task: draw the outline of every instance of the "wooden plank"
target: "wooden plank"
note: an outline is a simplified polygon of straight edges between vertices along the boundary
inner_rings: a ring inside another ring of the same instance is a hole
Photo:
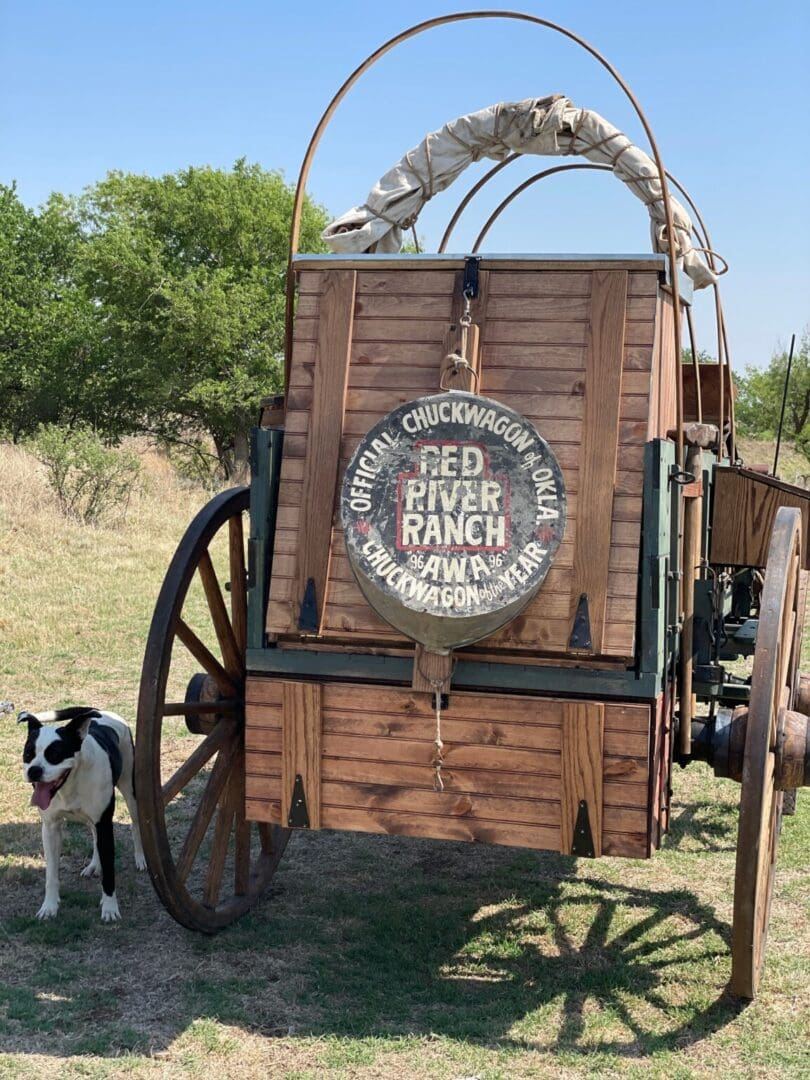
[[[714,471],[712,502],[712,522],[709,561],[716,565],[765,567],[776,512],[783,506],[800,508],[802,515],[802,569],[810,569],[810,492],[803,489],[748,470],[731,467],[717,467]]]
[[[525,368],[530,376],[541,370],[585,371],[585,342],[581,344],[537,344],[529,350],[518,344],[482,345],[485,362],[499,366]],[[353,342],[351,354],[352,378],[360,377],[363,368],[382,365],[412,369],[432,368],[435,364],[435,343],[412,341],[387,341]],[[291,386],[301,386],[302,372],[314,366],[317,350],[315,335],[297,342],[294,353],[294,369],[291,376]],[[648,345],[625,345],[623,365],[626,370],[650,371],[652,363],[652,342]],[[314,326],[315,320],[308,320]]]
[[[516,799],[503,796],[473,795],[370,783],[325,782],[323,786],[323,806],[401,811],[452,818],[461,818],[551,826],[559,828],[560,810],[558,801],[539,799]]]
[[[591,296],[591,276],[590,272],[577,270],[557,271],[534,270],[530,273],[491,269],[491,296]],[[629,272],[628,295],[634,297],[657,296],[659,275],[653,271]]]
[[[296,777],[301,776],[310,828],[316,829],[321,827],[321,765],[322,733],[321,728],[322,688],[320,684],[284,681],[282,685],[282,806],[289,812],[292,802]]]
[[[571,854],[574,841],[574,830],[582,801],[586,804],[592,837],[594,853],[597,857],[602,854],[604,705],[598,703],[584,702],[568,702],[564,705],[562,755],[561,854]]]
[[[593,276],[588,368],[586,375],[586,404],[583,431],[580,488],[579,540],[574,553],[574,582],[571,594],[570,618],[572,626],[582,594],[586,595],[589,611],[592,652],[598,654],[603,651],[610,549],[610,535],[604,524],[612,519],[618,441],[627,282],[626,272],[595,272]]]
[[[547,826],[532,826],[509,823],[474,821],[467,818],[445,818],[414,813],[379,810],[350,809],[324,806],[323,827],[374,833],[420,837],[428,836],[437,839],[491,843],[545,850],[557,850],[559,843],[559,829]]]
[[[572,298],[550,297],[533,297],[520,294],[515,296],[501,297],[493,297],[489,309],[489,318],[516,321],[540,322],[545,321],[587,321],[592,297],[588,296]],[[656,311],[656,297],[651,297],[628,299],[626,313],[626,319],[654,320]]]
[[[331,270],[327,275],[321,300],[318,340],[318,361],[315,374],[312,408],[308,417],[307,440],[302,506],[306,528],[301,535],[298,558],[298,601],[300,605],[312,582],[314,586],[314,625],[307,629],[318,633],[322,625],[325,609],[331,551],[332,513],[335,497],[352,331],[356,273]],[[290,628],[299,629],[299,612],[294,612]]]
[[[541,271],[560,271],[565,273],[605,269],[660,273],[664,272],[665,262],[663,255],[650,254],[625,256],[615,255],[610,256],[568,255],[536,257],[500,255],[482,255],[481,268],[496,271],[518,271],[522,273]],[[391,270],[421,273],[427,270],[463,269],[464,259],[456,256],[395,254],[363,255],[299,255],[294,258],[295,273],[332,269],[336,267],[375,272]]]

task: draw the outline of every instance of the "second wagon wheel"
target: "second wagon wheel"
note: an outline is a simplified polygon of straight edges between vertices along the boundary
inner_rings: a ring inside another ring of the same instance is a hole
[[[780,710],[792,707],[801,635],[799,616],[801,553],[801,512],[794,508],[781,508],[777,513],[767,559],[753,667],[743,763],[735,880],[732,944],[732,992],[747,998],[755,998],[763,969],[778,841],[782,822],[783,792],[776,789],[775,760],[777,725]]]
[[[245,817],[244,696],[246,623],[245,518],[249,503],[249,489],[237,488],[218,495],[197,514],[180,543],[161,587],[147,642],[139,698],[136,749],[136,781],[140,822],[148,868],[157,893],[172,916],[190,929],[211,933],[229,924],[249,909],[267,887],[287,843],[289,832],[276,826],[251,824]],[[227,604],[220,582],[227,580],[231,604]]]

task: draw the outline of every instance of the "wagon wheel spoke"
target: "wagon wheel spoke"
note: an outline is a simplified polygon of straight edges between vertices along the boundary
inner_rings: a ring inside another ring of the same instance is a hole
[[[233,737],[232,724],[224,719],[218,722],[215,727],[195,749],[192,753],[167,782],[162,787],[162,794],[164,806],[169,804],[190,782],[205,766],[208,762],[223,746],[227,740]]]
[[[241,679],[243,672],[243,658],[240,652],[215,570],[209,552],[205,551],[200,558],[198,569],[203,585],[212,621],[222,654],[225,668],[232,679]]]
[[[218,495],[191,523],[171,563],[159,595],[148,638],[139,698],[136,749],[136,780],[144,848],[152,881],[167,910],[184,926],[210,933],[228,924],[255,904],[268,886],[286,846],[289,831],[268,823],[254,827],[247,818],[244,735],[244,686],[246,651],[247,602],[244,516],[249,504],[247,488]],[[219,584],[230,576],[229,603]],[[190,676],[195,662],[203,670]]]
[[[205,789],[199,803],[176,864],[177,875],[181,882],[185,882],[191,870],[214,813],[229,779],[235,755],[235,746],[231,742],[220,753],[209,776]]]
[[[178,617],[175,628],[176,635],[192,655],[205,670],[216,682],[222,694],[227,697],[237,694],[237,685],[223,666],[182,618]]]
[[[236,811],[238,795],[235,782],[235,771],[232,769],[229,781],[220,802],[212,845],[212,852],[206,876],[204,895],[204,903],[211,908],[215,908],[219,899],[228,851],[229,839]]]

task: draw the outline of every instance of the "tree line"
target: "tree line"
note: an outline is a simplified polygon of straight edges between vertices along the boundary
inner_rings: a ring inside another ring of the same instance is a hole
[[[114,172],[76,198],[54,194],[38,212],[24,206],[13,186],[0,186],[0,436],[17,442],[46,425],[90,428],[111,444],[130,434],[146,434],[204,457],[212,446],[224,475],[232,476],[242,455],[241,438],[255,420],[260,398],[281,388],[285,280],[293,191],[280,174],[240,160],[232,169],[190,168],[157,178]],[[301,251],[324,251],[319,236],[327,220],[325,210],[307,199],[302,216]]]
[[[25,207],[12,186],[0,186],[0,438],[20,441],[48,425],[93,432],[110,445],[131,434],[147,434],[205,460],[212,450],[222,474],[233,477],[244,458],[244,436],[256,417],[260,398],[280,389],[284,330],[285,278],[293,191],[280,174],[240,160],[229,170],[191,167],[159,178],[114,172],[76,198],[55,193],[38,212]],[[770,439],[778,427],[787,356],[780,348],[767,367],[736,374],[736,414],[740,433]],[[786,435],[810,458],[810,336],[805,331],[795,355],[786,415]],[[323,251],[320,234],[327,221],[326,210],[306,199],[302,216],[301,251]]]

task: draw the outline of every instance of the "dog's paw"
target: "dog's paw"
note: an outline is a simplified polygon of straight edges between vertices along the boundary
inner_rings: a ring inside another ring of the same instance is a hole
[[[100,871],[100,862],[94,858],[89,864],[82,869],[81,876],[85,878],[95,877],[99,875]]]
[[[114,894],[110,896],[103,895],[101,902],[101,913],[102,921],[109,922],[120,920],[121,916],[116,896]]]
[[[44,920],[56,917],[59,907],[59,900],[53,901],[45,900],[37,913],[36,917],[40,920]]]
[[[142,871],[146,869],[147,865],[145,857],[143,853],[135,853],[135,866],[138,871]]]

